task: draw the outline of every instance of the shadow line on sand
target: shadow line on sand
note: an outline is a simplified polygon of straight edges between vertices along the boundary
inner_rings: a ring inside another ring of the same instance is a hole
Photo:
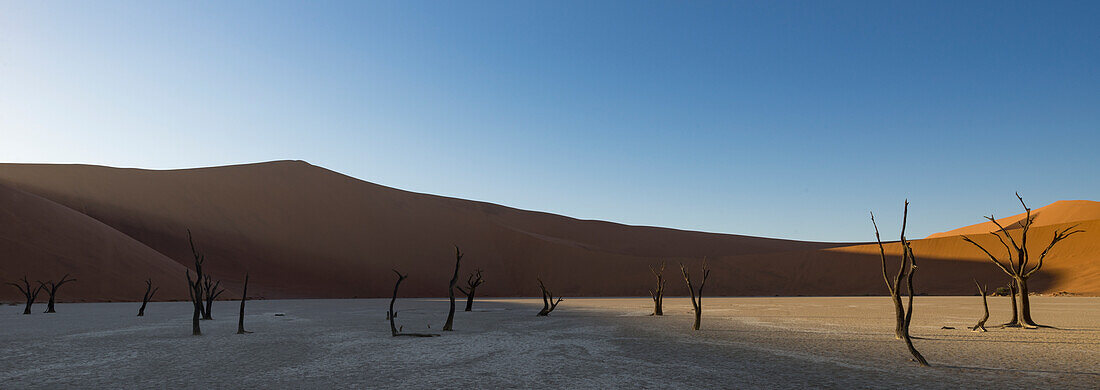
[[[1014,372],[1040,374],[1058,374],[1081,375],[1095,376],[1100,377],[1100,372],[1063,371],[1053,370],[1035,370],[1023,369],[1001,368],[980,367],[974,366],[963,366],[943,365],[939,365],[938,368],[948,368],[964,370],[995,371],[993,372]]]

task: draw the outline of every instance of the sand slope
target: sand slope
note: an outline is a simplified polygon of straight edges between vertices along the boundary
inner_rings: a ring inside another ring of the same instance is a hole
[[[67,301],[80,300],[139,300],[144,292],[144,280],[149,277],[160,289],[155,297],[163,299],[185,299],[187,295],[183,283],[178,283],[186,271],[182,266],[139,242],[94,219],[73,210],[37,196],[0,185],[0,281],[13,282],[25,275],[33,283],[37,280],[59,280],[66,272],[78,280],[60,287],[57,298]],[[22,301],[22,295],[10,285],[0,289],[0,299],[7,301]],[[40,295],[40,301],[46,301],[46,292]]]
[[[1049,205],[1032,210],[1032,215],[1035,220],[1032,226],[1042,226],[1094,220],[1100,220],[1100,202],[1083,200],[1065,200],[1055,202]],[[999,229],[991,222],[985,222],[931,235],[927,238],[935,238],[969,234],[980,234],[992,232]],[[1022,213],[1016,215],[996,219],[998,223],[1011,230],[1022,228],[1021,224],[1027,213]]]
[[[462,276],[474,268],[485,268],[486,283],[478,294],[497,296],[530,296],[538,293],[533,279],[540,274],[557,293],[573,296],[646,296],[652,278],[646,265],[668,260],[669,295],[687,294],[675,264],[681,260],[696,268],[700,257],[708,255],[715,270],[707,286],[709,295],[836,295],[881,294],[883,289],[875,246],[804,242],[631,226],[518,210],[492,204],[408,192],[376,185],[294,160],[266,163],[197,169],[158,171],[78,165],[0,164],[0,181],[83,213],[184,265],[191,264],[185,229],[193,230],[200,249],[207,253],[207,268],[234,290],[247,272],[253,276],[249,291],[266,298],[301,298],[385,297],[391,293],[394,267],[411,275],[401,291],[404,296],[444,296],[453,265],[453,244],[465,251]],[[1000,272],[970,249],[949,238],[915,243],[918,254],[926,259],[918,276],[921,290],[934,294],[971,293],[971,277],[994,281]],[[1050,262],[1051,273],[1032,290],[1064,290],[1100,294],[1095,268],[1086,261],[1095,248],[1066,241],[1065,258]],[[18,256],[5,256],[3,262],[23,262]]]

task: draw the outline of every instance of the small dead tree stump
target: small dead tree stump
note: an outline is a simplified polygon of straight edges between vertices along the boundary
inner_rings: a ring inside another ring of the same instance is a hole
[[[978,321],[976,325],[968,328],[971,330],[977,332],[986,332],[985,324],[989,317],[989,312],[987,300],[987,295],[985,290],[975,279],[975,283],[978,289],[979,293],[982,297],[984,313],[983,317]]]
[[[159,289],[159,287],[153,289],[152,283],[150,278],[145,281],[147,288],[143,297],[142,304],[137,315],[138,317],[144,316],[144,312],[148,303],[155,294]]]
[[[537,283],[541,291],[543,302],[544,300],[544,307],[535,315],[540,316],[548,316],[564,298],[562,296],[555,299],[553,293],[546,287],[541,278],[537,278]]]

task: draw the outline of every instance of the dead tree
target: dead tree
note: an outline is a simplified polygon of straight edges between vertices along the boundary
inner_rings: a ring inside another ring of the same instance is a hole
[[[142,304],[137,315],[140,317],[144,315],[144,312],[148,303],[159,288],[159,287],[153,289],[151,279],[147,279],[145,282],[147,286],[143,299]]]
[[[452,278],[449,282],[449,286],[448,290],[450,305],[448,316],[442,331],[452,331],[455,308],[455,289],[458,278],[458,274],[460,267],[460,263],[463,256],[456,244],[455,249],[455,257],[456,259],[454,272]]]
[[[472,305],[474,300],[476,289],[479,286],[484,282],[481,268],[474,271],[476,272],[470,274],[467,281],[467,286],[465,289],[460,286],[456,288],[467,297],[465,309],[466,312],[472,311]]]
[[[710,272],[707,266],[705,257],[701,265],[702,272],[702,278],[697,291],[693,288],[693,284],[689,273],[683,263],[680,263],[681,270],[689,291],[694,313],[694,321],[693,330],[699,330],[701,323],[701,315],[702,309],[701,302],[703,289],[706,281],[709,276]]]
[[[903,252],[902,261],[900,265],[896,276],[892,280],[887,273],[887,261],[884,249],[874,216],[872,211],[871,216],[872,223],[875,229],[876,240],[879,244],[883,276],[895,309],[895,339],[904,339],[904,318],[905,312],[900,295],[900,287],[907,271],[907,258],[903,245]],[[901,236],[904,243],[904,239],[908,203],[906,200],[903,218]]]
[[[665,284],[666,281],[663,278],[663,272],[666,266],[666,263],[662,262],[658,270],[651,266],[650,267],[651,272],[656,276],[656,288],[649,290],[649,291],[654,302],[654,312],[650,315],[659,316],[663,316],[663,296]]]
[[[1030,264],[1030,258],[1027,244],[1029,231],[1035,218],[1020,196],[1016,193],[1018,199],[1025,211],[1025,219],[1020,222],[1020,239],[1019,244],[1009,232],[1007,228],[1003,226],[991,215],[985,218],[993,223],[998,229],[991,232],[999,241],[1006,251],[1006,261],[1003,262],[981,245],[964,235],[963,240],[973,245],[979,249],[1000,269],[1011,277],[1017,288],[1015,295],[1019,296],[1018,316],[1017,320],[1004,326],[1034,328],[1041,327],[1031,317],[1030,309],[1029,292],[1027,284],[1028,279],[1041,269],[1045,258],[1053,247],[1063,240],[1075,234],[1085,232],[1074,225],[1061,230],[1056,230],[1050,242],[1034,264]]]
[[[203,298],[205,302],[205,307],[202,313],[202,320],[212,320],[212,314],[211,310],[213,301],[225,291],[224,289],[219,289],[220,281],[213,281],[210,275],[206,274],[203,279]]]
[[[24,296],[26,300],[25,308],[23,314],[28,315],[32,313],[31,310],[33,304],[36,300],[38,295],[45,287],[42,283],[39,283],[38,287],[32,288],[26,276],[22,277],[23,286],[16,283],[9,282],[6,284],[16,287]]]
[[[564,298],[559,296],[555,301],[553,293],[547,288],[545,286],[541,278],[537,278],[537,283],[541,291],[543,302],[544,300],[544,307],[537,314],[537,316],[548,316]]]
[[[975,280],[975,283],[978,289],[979,293],[982,297],[984,312],[983,317],[978,321],[976,325],[969,327],[972,331],[979,332],[986,332],[985,324],[989,317],[989,312],[986,293],[985,289]]]
[[[190,270],[186,271],[188,286],[189,296],[193,304],[194,311],[193,316],[193,335],[201,335],[200,320],[200,315],[203,311],[202,298],[203,300],[202,267],[205,256],[197,250],[194,244],[190,230],[188,228],[188,237],[194,260],[196,275],[196,279],[192,281],[190,277]]]
[[[908,200],[904,204],[902,225],[900,237],[900,242],[902,250],[902,258],[897,275],[891,280],[887,272],[887,261],[885,252],[873,213],[871,213],[871,218],[875,231],[876,241],[880,249],[881,264],[883,276],[894,304],[896,317],[895,338],[904,340],[909,351],[921,366],[928,366],[927,360],[915,349],[909,334],[915,291],[913,285],[913,275],[917,267],[910,244],[905,237],[905,230],[907,222],[907,216]],[[908,309],[903,304],[901,298],[901,288],[904,284],[908,297]]]
[[[40,282],[39,283],[45,286],[45,290],[47,293],[49,298],[48,300],[46,313],[55,313],[55,301],[57,290],[64,284],[69,282],[76,281],[76,279],[68,279],[69,275],[65,274],[59,282],[55,283],[52,281],[48,281],[44,283]]]
[[[398,292],[400,283],[407,278],[407,275],[403,275],[396,270],[392,270],[398,277],[397,281],[396,281],[387,316],[390,322],[392,337],[404,336],[411,337],[430,337],[441,336],[438,334],[410,333],[405,333],[399,332],[399,330],[395,323],[397,312],[395,312],[394,307]]]
[[[249,279],[249,275],[247,273],[242,291],[241,301],[239,314],[238,329],[237,334],[247,334],[252,332],[244,330],[244,323],[245,303],[247,299],[247,287]]]

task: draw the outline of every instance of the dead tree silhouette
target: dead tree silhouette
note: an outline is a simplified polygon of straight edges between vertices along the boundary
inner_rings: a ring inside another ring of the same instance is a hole
[[[909,333],[911,321],[915,291],[913,284],[913,276],[917,268],[916,261],[909,242],[905,237],[905,231],[907,219],[908,200],[904,204],[902,225],[900,237],[900,242],[902,249],[902,260],[897,274],[892,282],[887,272],[887,262],[885,252],[873,213],[870,214],[880,252],[883,276],[894,303],[896,318],[895,336],[905,341],[907,347],[914,359],[922,366],[929,366],[924,357],[916,350]],[[900,287],[904,284],[908,298],[908,309],[903,306],[900,296]]]
[[[999,241],[1006,251],[1006,261],[1002,263],[999,259],[988,250],[967,236],[962,236],[963,240],[973,245],[979,249],[1000,269],[1011,277],[1017,288],[1014,295],[1019,296],[1018,315],[1015,321],[1006,324],[1003,326],[1032,328],[1045,327],[1036,323],[1032,318],[1030,310],[1029,291],[1027,284],[1029,278],[1042,269],[1045,258],[1053,247],[1063,240],[1075,234],[1085,232],[1074,225],[1060,230],[1056,230],[1050,242],[1040,255],[1035,264],[1030,264],[1030,258],[1027,244],[1029,232],[1035,217],[1020,195],[1015,194],[1025,211],[1025,218],[1020,223],[1020,239],[1019,244],[1009,232],[1007,228],[1003,226],[991,215],[985,218],[993,223],[998,229],[991,232]]]
[[[985,324],[989,317],[989,312],[987,300],[987,295],[985,290],[980,283],[975,280],[975,283],[978,289],[979,293],[982,297],[984,312],[983,317],[978,321],[976,325],[969,327],[972,331],[979,332],[986,332]]]
[[[39,283],[38,287],[32,288],[26,276],[22,277],[23,286],[16,283],[8,282],[7,284],[15,287],[24,295],[26,302],[23,314],[26,315],[32,314],[32,306],[39,294],[45,287],[42,283]]]
[[[701,303],[703,290],[705,283],[709,276],[710,272],[704,257],[701,268],[702,270],[702,278],[697,291],[693,287],[690,275],[683,263],[680,263],[680,269],[687,285],[689,291],[694,312],[694,319],[693,330],[699,330],[701,325],[701,317],[702,307]]]
[[[403,336],[412,337],[432,337],[441,336],[438,334],[412,333],[402,333],[396,325],[395,320],[397,313],[394,309],[395,302],[398,294],[399,287],[402,281],[406,279],[407,275],[402,274],[396,270],[392,270],[398,277],[398,278],[395,284],[393,293],[387,314],[391,327],[391,332],[393,337]]]
[[[650,269],[656,278],[656,285],[654,289],[650,289],[649,291],[654,302],[654,312],[650,315],[659,316],[663,316],[663,295],[666,281],[663,278],[663,273],[667,263],[662,262],[659,268],[650,267]]]
[[[453,323],[455,308],[455,289],[458,278],[461,260],[463,256],[456,244],[455,246],[455,267],[453,275],[449,282],[449,286],[448,291],[450,304],[448,316],[442,331],[453,331]]]
[[[238,328],[237,334],[247,334],[252,332],[244,330],[244,325],[245,303],[247,299],[247,287],[249,279],[249,276],[246,272],[246,277],[243,284],[241,299],[239,315]]]
[[[205,308],[202,312],[202,320],[212,320],[212,304],[225,290],[221,288],[219,291],[220,281],[213,281],[211,275],[207,274],[203,277],[203,291],[205,303]]]
[[[476,269],[475,272],[470,274],[467,281],[467,286],[465,289],[459,285],[457,289],[464,294],[467,298],[465,309],[466,312],[472,311],[472,307],[477,287],[483,284],[482,271],[481,269]]]
[[[194,259],[195,269],[197,275],[195,281],[190,278],[190,270],[186,270],[186,274],[188,285],[189,296],[193,305],[194,310],[193,315],[193,335],[201,335],[200,320],[200,315],[203,311],[202,298],[203,300],[202,267],[205,256],[197,250],[194,244],[191,232],[188,228],[188,238]]]
[[[544,300],[544,307],[537,314],[537,316],[548,316],[564,298],[559,296],[555,301],[553,293],[546,287],[541,278],[537,278],[537,283],[541,291],[543,302]]]
[[[47,310],[43,313],[55,313],[55,302],[57,290],[66,283],[76,281],[76,279],[68,279],[69,274],[65,274],[58,283],[54,283],[53,281],[39,282],[40,284],[44,285],[49,298],[47,305]]]
[[[139,317],[143,316],[148,303],[155,294],[160,287],[153,288],[152,283],[150,278],[145,281],[147,288],[143,297],[142,304],[137,315]]]

